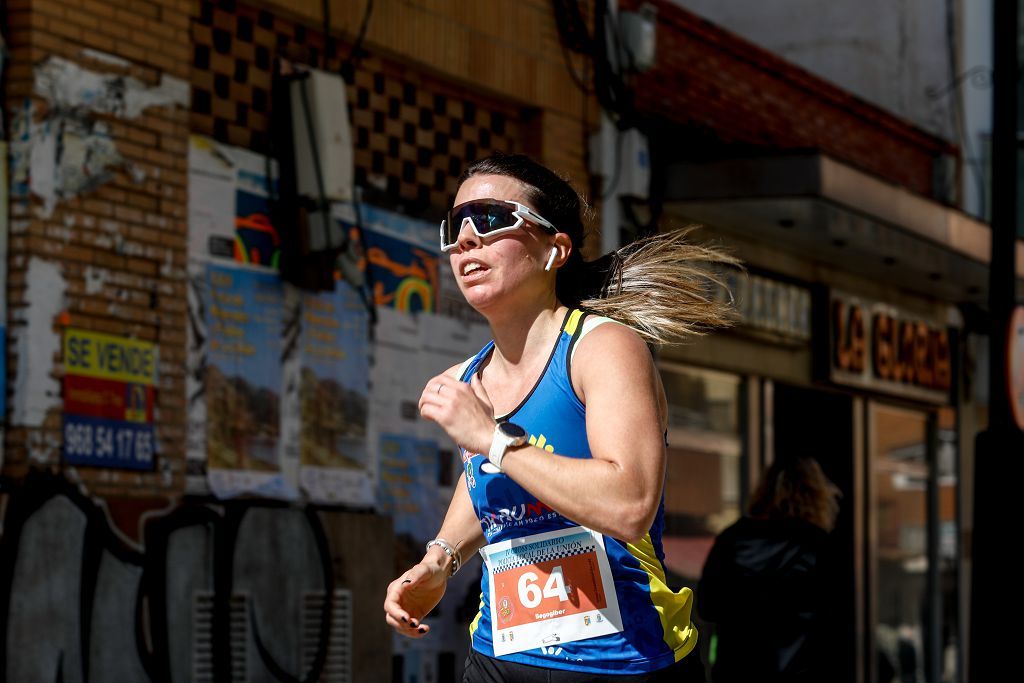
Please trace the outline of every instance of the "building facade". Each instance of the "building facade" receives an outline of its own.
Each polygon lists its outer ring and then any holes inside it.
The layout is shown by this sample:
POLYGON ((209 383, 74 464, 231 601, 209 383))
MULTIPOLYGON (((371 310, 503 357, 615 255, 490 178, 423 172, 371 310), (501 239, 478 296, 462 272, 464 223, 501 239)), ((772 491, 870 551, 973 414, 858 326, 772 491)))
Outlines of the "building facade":
POLYGON ((415 399, 426 379, 475 351, 488 332, 457 294, 436 251, 436 228, 466 163, 497 150, 529 153, 568 177, 613 224, 602 245, 697 221, 699 238, 723 243, 746 263, 747 272, 727 273, 741 318, 736 330, 658 353, 672 414, 666 493, 666 561, 676 586, 696 583, 713 535, 737 517, 766 463, 801 451, 816 456, 845 495, 834 550, 841 558, 832 623, 837 660, 851 681, 889 683, 881 662, 909 645, 926 680, 962 680, 964 652, 964 475, 973 428, 966 409, 976 392, 970 306, 979 304, 987 270, 987 226, 957 210, 939 190, 935 168, 961 155, 960 147, 666 1, 612 8, 538 0, 499 3, 385 0, 362 3, 176 0, 7 0, 4 6, 3 118, 8 159, 7 262, 7 408, 3 454, 0 656, 9 680, 101 678, 124 680, 458 680, 478 593, 476 565, 459 572, 437 614, 431 640, 394 640, 379 614, 385 587, 434 534, 460 468, 450 443, 416 418, 415 399), (293 131, 326 110, 345 142, 311 144, 321 180, 343 178, 330 198, 322 186, 300 217, 283 199, 303 163, 293 131), (649 69, 607 47, 623 17, 653 16, 656 50, 649 69), (303 79, 329 84, 303 106, 303 79), (633 154, 631 129, 639 131, 650 152, 633 154), (637 180, 635 159, 649 159, 649 181, 637 180), (610 135, 603 162, 591 139, 610 135))

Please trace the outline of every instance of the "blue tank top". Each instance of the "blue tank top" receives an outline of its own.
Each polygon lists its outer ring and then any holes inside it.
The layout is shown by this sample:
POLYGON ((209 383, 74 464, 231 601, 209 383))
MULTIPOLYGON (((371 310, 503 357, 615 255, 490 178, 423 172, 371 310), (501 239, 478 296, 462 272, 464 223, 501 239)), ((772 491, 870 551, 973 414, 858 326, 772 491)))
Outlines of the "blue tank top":
MULTIPOLYGON (((653 524, 646 536, 634 546, 606 536, 604 540, 624 629, 618 633, 503 655, 501 659, 535 666, 603 674, 641 674, 665 668, 694 650, 698 632, 691 622, 692 592, 687 587, 676 593, 667 588, 661 538, 664 516, 663 497, 653 524)), ((581 310, 569 311, 542 375, 521 405, 498 419, 514 421, 528 432, 530 444, 559 455, 577 458, 592 458, 587 438, 585 406, 577 396, 570 380, 572 350, 583 334, 609 319, 587 317, 581 310)), ((488 544, 577 526, 492 466, 483 455, 462 451, 468 491, 488 544)), ((473 647, 482 654, 493 657, 489 576, 485 568, 481 578, 481 607, 470 628, 473 647)), ((467 382, 493 350, 492 340, 464 366, 460 379, 467 382)), ((594 505, 600 505, 600 495, 595 492, 594 505)))

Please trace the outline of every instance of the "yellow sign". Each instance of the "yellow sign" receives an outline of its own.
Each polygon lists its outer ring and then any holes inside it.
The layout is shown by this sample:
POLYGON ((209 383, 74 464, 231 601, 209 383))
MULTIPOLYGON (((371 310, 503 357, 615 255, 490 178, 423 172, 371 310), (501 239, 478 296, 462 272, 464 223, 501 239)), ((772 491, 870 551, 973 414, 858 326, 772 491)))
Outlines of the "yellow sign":
POLYGON ((157 368, 158 362, 156 346, 152 343, 88 331, 68 328, 64 336, 64 367, 67 374, 154 386, 157 381, 157 368))

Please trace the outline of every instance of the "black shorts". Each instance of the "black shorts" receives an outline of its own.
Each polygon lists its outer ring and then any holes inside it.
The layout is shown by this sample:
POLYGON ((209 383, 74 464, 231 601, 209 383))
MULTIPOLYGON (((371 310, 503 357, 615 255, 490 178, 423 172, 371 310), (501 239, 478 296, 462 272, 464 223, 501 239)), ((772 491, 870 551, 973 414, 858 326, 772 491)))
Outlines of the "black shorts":
POLYGON ((618 675, 589 673, 539 667, 492 658, 471 649, 466 661, 463 683, 594 683, 599 682, 634 683, 705 683, 704 669, 696 649, 687 656, 670 666, 657 671, 643 674, 618 675))

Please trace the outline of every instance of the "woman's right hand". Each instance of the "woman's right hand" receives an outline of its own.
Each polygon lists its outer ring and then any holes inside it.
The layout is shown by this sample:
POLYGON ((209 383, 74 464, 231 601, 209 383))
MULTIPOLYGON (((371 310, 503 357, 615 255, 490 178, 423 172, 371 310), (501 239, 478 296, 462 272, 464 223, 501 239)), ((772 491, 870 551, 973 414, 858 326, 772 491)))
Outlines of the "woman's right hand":
POLYGON ((413 638, 421 638, 429 632, 430 627, 420 621, 440 602, 445 591, 449 573, 444 567, 422 561, 410 569, 390 584, 387 591, 384 607, 387 623, 400 634, 413 638))

